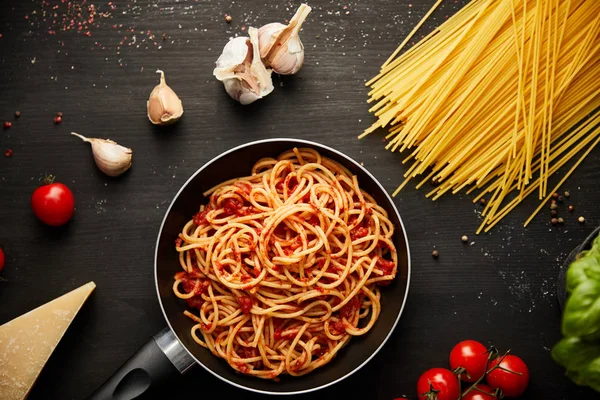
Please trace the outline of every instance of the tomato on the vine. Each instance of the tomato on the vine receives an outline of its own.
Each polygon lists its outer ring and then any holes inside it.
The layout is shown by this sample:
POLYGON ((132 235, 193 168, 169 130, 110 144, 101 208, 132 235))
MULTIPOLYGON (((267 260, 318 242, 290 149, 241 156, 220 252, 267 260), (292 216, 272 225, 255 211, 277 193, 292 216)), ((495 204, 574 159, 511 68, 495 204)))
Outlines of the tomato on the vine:
POLYGON ((529 371, 527 366, 522 359, 514 355, 508 355, 504 357, 498 357, 490 363, 490 369, 499 364, 502 369, 498 368, 495 369, 488 374, 486 378, 488 384, 493 388, 497 388, 501 389, 505 397, 518 397, 526 390, 529 380, 529 371))
POLYGON ((493 389, 486 385, 482 384, 478 384, 475 389, 472 390, 466 394, 461 398, 464 400, 498 400, 493 394, 493 389))
POLYGON ((485 374, 488 357, 487 348, 482 344, 474 340, 466 340, 458 343, 451 351, 449 360, 452 371, 460 367, 464 368, 467 371, 461 375, 461 380, 468 382, 474 382, 476 381, 485 374))
POLYGON ((70 189, 65 185, 61 183, 51 183, 39 187, 34 191, 31 200, 33 211, 37 218, 46 224, 52 226, 58 226, 63 225, 71 219, 74 209, 74 198, 70 189))
POLYGON ((428 397, 427 393, 431 390, 435 391, 435 397, 438 400, 454 400, 458 399, 460 392, 458 379, 450 370, 443 368, 433 368, 424 372, 420 377, 417 383, 417 392, 419 400, 427 400, 434 397, 428 397))

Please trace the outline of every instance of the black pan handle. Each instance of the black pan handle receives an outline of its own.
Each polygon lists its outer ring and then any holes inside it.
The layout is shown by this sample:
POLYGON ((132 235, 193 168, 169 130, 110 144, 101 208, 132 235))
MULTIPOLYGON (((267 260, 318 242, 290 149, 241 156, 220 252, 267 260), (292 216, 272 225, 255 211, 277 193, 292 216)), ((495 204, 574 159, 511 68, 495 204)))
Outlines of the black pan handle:
POLYGON ((162 387, 171 379, 187 371, 195 362, 169 328, 166 328, 150 339, 87 399, 90 400, 132 400, 151 399, 158 389, 162 387))

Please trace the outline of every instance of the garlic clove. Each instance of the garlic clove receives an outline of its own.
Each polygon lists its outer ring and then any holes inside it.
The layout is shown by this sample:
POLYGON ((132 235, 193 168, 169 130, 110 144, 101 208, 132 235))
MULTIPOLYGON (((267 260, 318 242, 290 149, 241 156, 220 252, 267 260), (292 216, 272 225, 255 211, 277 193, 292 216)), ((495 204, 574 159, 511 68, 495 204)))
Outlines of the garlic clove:
POLYGON ((258 33, 256 28, 251 27, 248 32, 250 37, 240 37, 230 40, 225 46, 221 55, 218 59, 213 73, 217 79, 223 82, 226 92, 234 99, 244 105, 249 104, 267 95, 272 92, 274 88, 271 77, 271 70, 266 68, 262 62, 260 56, 258 33))
POLYGON ((121 175, 131 167, 132 163, 132 149, 120 145, 113 141, 108 139, 88 138, 73 131, 71 134, 78 137, 84 141, 91 144, 94 160, 98 168, 104 173, 109 176, 114 177, 121 175))
POLYGON ((161 69, 156 72, 161 74, 160 83, 153 89, 147 102, 148 117, 151 122, 156 125, 167 125, 177 122, 183 113, 182 102, 176 94, 166 83, 164 73, 161 69))
POLYGON ((308 15, 311 11, 311 7, 305 4, 301 4, 287 26, 280 23, 272 23, 265 25, 259 29, 259 44, 261 57, 266 66, 271 68, 276 72, 283 75, 289 75, 297 73, 302 66, 304 61, 304 47, 300 39, 299 34, 301 28, 308 15))

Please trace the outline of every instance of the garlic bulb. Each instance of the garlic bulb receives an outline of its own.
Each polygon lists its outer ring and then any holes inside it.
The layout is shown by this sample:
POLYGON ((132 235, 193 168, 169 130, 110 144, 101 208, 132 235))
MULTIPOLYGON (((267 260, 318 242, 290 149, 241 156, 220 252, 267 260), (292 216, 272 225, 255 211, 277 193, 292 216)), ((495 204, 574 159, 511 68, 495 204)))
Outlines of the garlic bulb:
POLYGON ((166 125, 174 123, 179 120, 183 113, 182 103, 176 94, 166 83, 164 73, 162 70, 157 70, 156 72, 161 74, 160 83, 153 89, 147 102, 148 117, 153 124, 158 125, 166 125))
POLYGON ((259 30, 259 43, 261 58, 267 67, 271 67, 276 72, 283 75, 289 75, 297 73, 302 66, 304 61, 304 47, 300 39, 299 34, 301 27, 312 8, 302 3, 287 26, 280 23, 272 23, 262 26, 259 30))
POLYGON ((80 138, 84 141, 91 144, 94 160, 98 168, 107 175, 113 177, 120 175, 129 169, 132 163, 132 149, 119 145, 115 142, 111 140, 94 138, 88 138, 74 132, 70 133, 80 138))
POLYGON ((223 82, 225 89, 232 98, 244 105, 249 104, 271 93, 274 89, 271 77, 271 70, 266 68, 261 61, 258 43, 258 29, 251 27, 248 32, 250 37, 240 37, 230 40, 225 46, 221 55, 216 62, 216 67, 213 72, 214 76, 219 80, 223 82))

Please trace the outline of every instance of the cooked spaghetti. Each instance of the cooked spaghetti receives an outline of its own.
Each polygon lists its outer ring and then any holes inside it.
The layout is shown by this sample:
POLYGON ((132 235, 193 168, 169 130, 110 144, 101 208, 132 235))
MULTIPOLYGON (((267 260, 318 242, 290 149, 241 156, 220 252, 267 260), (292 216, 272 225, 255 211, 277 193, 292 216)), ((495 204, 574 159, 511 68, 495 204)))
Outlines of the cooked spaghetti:
POLYGON ((381 311, 379 286, 390 284, 397 272, 397 254, 393 241, 394 227, 383 208, 368 194, 360 189, 357 179, 345 167, 309 148, 295 148, 275 158, 263 158, 253 166, 251 175, 226 181, 203 194, 211 198, 183 228, 175 244, 183 271, 176 273, 173 289, 178 298, 186 299, 189 309, 183 313, 197 323, 191 328, 191 335, 197 343, 228 362, 237 372, 272 380, 282 374, 301 376, 328 363, 352 337, 365 334, 373 327, 381 311))
MULTIPOLYGON (((371 111, 379 118, 361 137, 381 127, 389 127, 387 149, 410 152, 405 160, 412 163, 396 193, 412 179, 420 176, 417 189, 432 180, 437 186, 426 195, 435 199, 448 192, 481 190, 474 202, 487 198, 483 221, 478 231, 488 231, 530 194, 536 192, 544 204, 600 140, 600 0, 474 0, 403 54, 396 57, 423 22, 418 25, 384 64, 379 74, 369 82, 371 111), (548 178, 580 153, 579 158, 556 187, 549 191, 548 178)), ((440 4, 438 0, 424 19, 440 4)), ((526 226, 542 206, 525 222, 526 226)))

